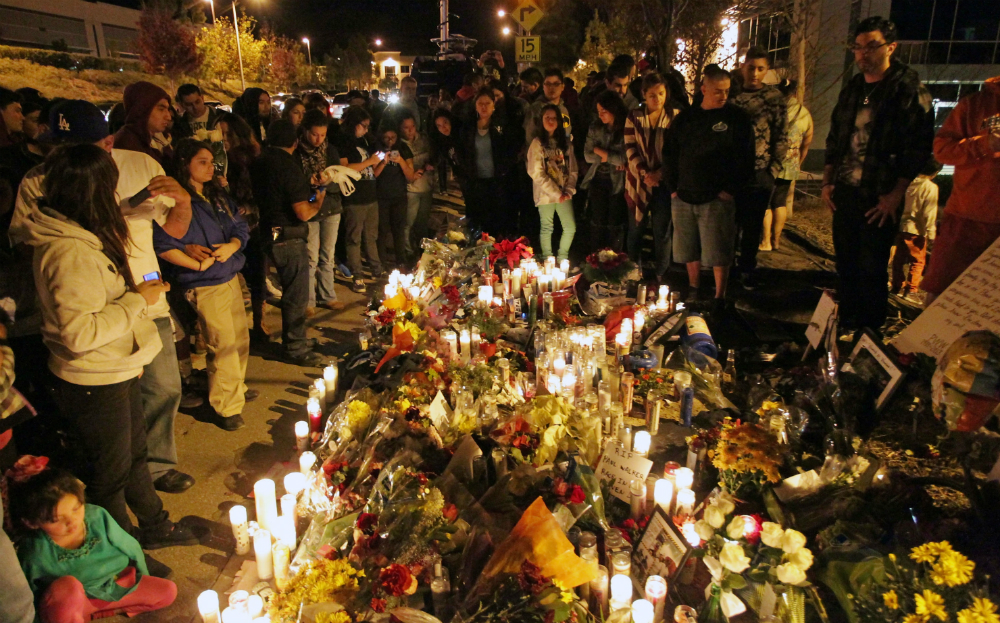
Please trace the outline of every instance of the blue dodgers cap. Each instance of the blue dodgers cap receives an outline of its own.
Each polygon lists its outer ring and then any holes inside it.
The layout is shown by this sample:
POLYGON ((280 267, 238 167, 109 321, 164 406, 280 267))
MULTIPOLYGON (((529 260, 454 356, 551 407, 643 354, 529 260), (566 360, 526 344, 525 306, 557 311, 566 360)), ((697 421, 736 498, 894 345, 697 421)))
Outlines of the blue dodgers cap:
POLYGON ((40 141, 54 143, 95 143, 109 136, 108 124, 103 112, 95 105, 84 100, 66 100, 52 107, 49 116, 49 131, 40 137, 40 141))

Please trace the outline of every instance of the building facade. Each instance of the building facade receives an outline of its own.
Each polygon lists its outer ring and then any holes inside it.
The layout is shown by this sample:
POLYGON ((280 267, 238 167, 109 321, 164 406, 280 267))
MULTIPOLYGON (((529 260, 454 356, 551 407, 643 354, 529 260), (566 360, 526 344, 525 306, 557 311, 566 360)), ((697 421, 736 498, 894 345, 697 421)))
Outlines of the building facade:
POLYGON ((135 42, 138 36, 138 24, 140 11, 99 2, 89 2, 82 0, 0 0, 0 44, 25 47, 52 49, 85 54, 101 57, 135 57, 135 42))
POLYGON ((375 82, 378 83, 387 78, 395 79, 398 85, 399 80, 410 75, 415 56, 404 56, 398 51, 380 51, 374 53, 373 70, 375 77, 375 82))

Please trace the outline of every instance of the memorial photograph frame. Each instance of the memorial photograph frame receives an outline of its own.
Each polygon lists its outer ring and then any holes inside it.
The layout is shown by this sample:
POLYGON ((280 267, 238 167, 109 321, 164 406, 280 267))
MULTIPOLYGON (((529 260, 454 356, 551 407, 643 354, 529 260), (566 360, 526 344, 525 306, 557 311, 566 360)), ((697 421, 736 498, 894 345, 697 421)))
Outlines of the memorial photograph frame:
POLYGON ((876 400, 876 410, 881 411, 902 383, 905 373, 894 356, 876 336, 866 329, 852 350, 847 362, 841 367, 841 371, 852 372, 867 380, 874 379, 879 389, 879 394, 876 400))
POLYGON ((668 586, 673 586, 674 581, 683 570, 694 549, 685 539, 672 520, 660 506, 656 506, 645 529, 634 548, 632 566, 632 574, 642 587, 649 575, 659 575, 668 579, 668 586))

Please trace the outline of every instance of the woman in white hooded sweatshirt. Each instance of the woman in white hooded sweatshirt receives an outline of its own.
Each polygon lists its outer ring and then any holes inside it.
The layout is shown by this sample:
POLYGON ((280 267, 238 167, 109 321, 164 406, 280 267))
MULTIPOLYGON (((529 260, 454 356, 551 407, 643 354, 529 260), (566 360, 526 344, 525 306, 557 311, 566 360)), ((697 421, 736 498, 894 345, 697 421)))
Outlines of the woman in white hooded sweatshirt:
POLYGON ((94 144, 62 146, 47 158, 41 205, 30 213, 26 225, 33 252, 33 272, 42 310, 42 336, 50 351, 49 366, 56 377, 55 397, 63 416, 72 424, 88 463, 77 470, 88 486, 88 500, 105 508, 125 530, 134 533, 127 507, 137 516, 143 543, 189 544, 198 541, 187 530, 170 522, 153 485, 146 463, 146 436, 144 415, 138 377, 160 349, 158 330, 146 311, 168 287, 156 277, 135 285, 127 262, 128 228, 116 200, 117 167, 108 153, 94 144))

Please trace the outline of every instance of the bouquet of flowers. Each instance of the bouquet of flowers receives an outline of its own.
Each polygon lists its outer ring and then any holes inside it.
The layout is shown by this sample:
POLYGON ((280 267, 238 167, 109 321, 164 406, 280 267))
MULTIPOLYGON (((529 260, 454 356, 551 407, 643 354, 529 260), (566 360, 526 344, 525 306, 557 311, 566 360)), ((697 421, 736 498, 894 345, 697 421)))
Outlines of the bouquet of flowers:
POLYGON ((739 495, 741 491, 747 494, 759 494, 765 484, 780 482, 779 468, 782 463, 783 452, 774 435, 757 424, 733 422, 727 418, 724 422, 715 447, 707 452, 713 464, 720 471, 720 483, 730 494, 739 495))
POLYGON ((520 266, 520 260, 533 258, 533 250, 528 244, 528 239, 523 236, 515 240, 502 240, 493 244, 493 248, 489 251, 489 260, 491 266, 495 264, 498 259, 503 259, 511 270, 520 266))
POLYGON ((885 568, 885 581, 881 584, 870 584, 868 590, 861 591, 851 599, 856 620, 863 623, 998 623, 997 606, 984 587, 973 583, 974 563, 953 549, 948 541, 926 543, 912 549, 909 555, 910 561, 900 561, 891 553, 885 568))
POLYGON ((499 576, 494 590, 478 602, 474 611, 464 620, 468 623, 563 623, 567 621, 582 623, 593 620, 587 609, 577 598, 571 588, 563 585, 557 580, 544 576, 540 567, 525 559, 519 572, 499 576))
POLYGON ((591 283, 602 282, 613 285, 621 285, 633 276, 637 269, 636 264, 630 260, 626 253, 619 253, 607 248, 595 252, 589 255, 581 266, 584 277, 591 283))
MULTIPOLYGON (((269 609, 270 619, 276 623, 296 621, 300 605, 332 604, 351 605, 359 587, 358 578, 364 577, 362 572, 344 559, 333 560, 320 558, 303 567, 289 582, 285 589, 278 592, 270 600, 269 609)), ((323 620, 329 623, 350 623, 351 617, 342 610, 315 617, 317 621, 323 620)))

